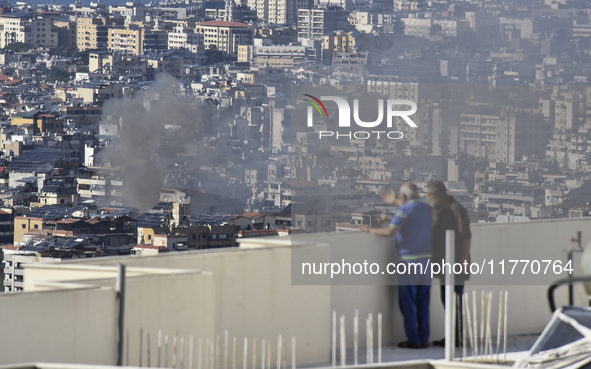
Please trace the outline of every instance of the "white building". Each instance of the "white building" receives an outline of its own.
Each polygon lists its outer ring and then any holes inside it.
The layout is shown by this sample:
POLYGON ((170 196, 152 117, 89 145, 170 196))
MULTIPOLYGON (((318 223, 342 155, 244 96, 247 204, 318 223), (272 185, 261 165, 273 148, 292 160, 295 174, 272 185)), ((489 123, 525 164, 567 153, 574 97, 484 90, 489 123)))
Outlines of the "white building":
POLYGON ((239 22, 217 21, 209 21, 197 24, 196 29, 197 32, 203 35, 203 40, 205 48, 219 50, 227 53, 233 56, 238 56, 238 45, 251 45, 253 42, 254 34, 254 30, 252 26, 239 22))
POLYGON ((24 285, 24 265, 34 263, 57 263, 62 260, 58 258, 46 257, 42 257, 34 250, 23 250, 23 247, 10 245, 3 247, 4 275, 4 279, 3 284, 5 292, 18 292, 23 291, 24 285))
POLYGON ((168 33, 168 49, 179 49, 183 48, 188 50, 193 53, 198 54, 202 54, 204 50, 204 39, 203 34, 195 32, 193 29, 189 28, 180 25, 175 27, 172 31, 168 33))
POLYGON ((0 48, 3 48, 10 44, 17 42, 31 44, 35 46, 52 47, 56 47, 58 43, 58 33, 53 28, 53 23, 51 20, 39 18, 30 18, 25 16, 13 15, 8 14, 0 16, 0 48))
POLYGON ((311 7, 312 3, 310 0, 247 0, 247 7, 255 12, 258 19, 274 24, 294 24, 296 21, 298 9, 311 7))

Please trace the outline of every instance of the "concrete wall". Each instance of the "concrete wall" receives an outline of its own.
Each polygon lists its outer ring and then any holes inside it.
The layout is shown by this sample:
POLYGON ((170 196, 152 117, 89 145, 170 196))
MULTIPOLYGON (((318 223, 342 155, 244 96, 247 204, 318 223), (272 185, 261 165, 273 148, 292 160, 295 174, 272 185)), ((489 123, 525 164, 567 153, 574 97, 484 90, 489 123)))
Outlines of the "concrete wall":
MULTIPOLYGON (((125 361, 132 365, 140 365, 140 351, 143 364, 148 363, 147 337, 149 333, 151 342, 150 363, 157 363, 157 341, 160 330, 163 338, 168 335, 169 348, 167 360, 170 364, 173 354, 173 339, 177 336, 177 356, 180 352, 181 338, 185 352, 189 352, 189 337, 193 334, 196 343, 199 337, 214 337, 215 322, 210 318, 215 315, 215 296, 212 274, 195 271, 140 268, 129 268, 126 273, 125 317, 124 321, 126 340, 124 353, 125 361)), ((116 267, 73 265, 49 265, 38 264, 25 268, 26 291, 33 291, 66 288, 72 288, 72 284, 96 286, 114 293, 116 272, 116 267)), ((103 302, 116 312, 115 316, 103 321, 105 325, 117 327, 118 302, 114 301, 103 302)), ((110 359, 109 364, 115 363, 116 354, 104 353, 103 360, 110 359)), ((162 343, 162 362, 164 363, 165 348, 162 343)), ((77 309, 76 304, 66 308, 77 309)), ((63 314, 59 311, 52 311, 52 314, 63 314)), ((98 364, 102 362, 85 361, 89 363, 98 364)), ((68 332, 60 333, 67 337, 68 332)))
MULTIPOLYGON (((195 319, 199 319, 197 310, 197 306, 208 305, 212 307, 211 314, 204 316, 215 325, 215 334, 202 335, 197 332, 192 333, 196 339, 200 337, 214 339, 217 334, 223 337, 224 330, 228 330, 230 338, 237 337, 241 344, 244 337, 257 339, 259 357, 262 339, 272 342, 273 361, 275 359, 277 344, 277 336, 281 334, 288 345, 287 356, 290 361, 291 336, 295 336, 297 341, 298 362, 303 365, 328 361, 330 353, 330 312, 331 286, 292 286, 289 272, 291 251, 289 247, 269 247, 250 250, 230 249, 215 251, 169 253, 157 256, 100 258, 84 260, 85 264, 113 265, 124 262, 128 267, 197 269, 207 271, 213 275, 214 295, 204 295, 194 301, 185 299, 187 292, 178 291, 177 297, 170 296, 170 304, 178 303, 196 308, 195 319)), ((183 287, 194 291, 199 295, 201 290, 190 283, 183 287)), ((168 309, 162 304, 160 314, 165 314, 168 309)))
POLYGON ((84 363, 107 364, 115 364, 117 335, 115 295, 115 291, 96 288, 34 293, 4 294, 0 296, 0 325, 2 333, 2 343, 0 347, 0 364, 10 364, 38 361, 43 362, 84 363))

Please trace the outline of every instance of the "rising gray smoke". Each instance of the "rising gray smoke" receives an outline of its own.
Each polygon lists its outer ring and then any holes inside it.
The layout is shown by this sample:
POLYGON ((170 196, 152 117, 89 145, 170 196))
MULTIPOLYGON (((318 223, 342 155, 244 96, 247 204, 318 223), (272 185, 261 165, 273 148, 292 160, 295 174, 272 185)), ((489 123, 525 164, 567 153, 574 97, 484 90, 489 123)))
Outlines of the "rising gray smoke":
POLYGON ((104 106, 102 124, 119 124, 119 138, 114 138, 107 150, 106 160, 114 167, 120 167, 123 181, 123 204, 139 208, 143 212, 158 203, 158 197, 165 184, 165 175, 178 161, 179 154, 184 154, 192 146, 200 144, 200 139, 207 134, 214 115, 214 109, 207 104, 198 102, 194 97, 184 95, 178 80, 168 75, 161 75, 150 87, 129 97, 109 100, 104 106))

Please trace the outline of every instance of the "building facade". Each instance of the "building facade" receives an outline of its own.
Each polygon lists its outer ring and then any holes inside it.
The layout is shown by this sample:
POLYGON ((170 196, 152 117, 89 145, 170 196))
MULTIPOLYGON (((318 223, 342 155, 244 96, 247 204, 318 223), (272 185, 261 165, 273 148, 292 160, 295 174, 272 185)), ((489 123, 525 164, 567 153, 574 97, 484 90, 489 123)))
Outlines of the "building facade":
POLYGON ((236 57, 238 53, 238 45, 250 45, 253 43, 254 31, 253 27, 247 24, 238 22, 216 21, 206 21, 208 22, 199 23, 196 27, 197 32, 203 35, 204 48, 222 51, 234 57, 236 57))

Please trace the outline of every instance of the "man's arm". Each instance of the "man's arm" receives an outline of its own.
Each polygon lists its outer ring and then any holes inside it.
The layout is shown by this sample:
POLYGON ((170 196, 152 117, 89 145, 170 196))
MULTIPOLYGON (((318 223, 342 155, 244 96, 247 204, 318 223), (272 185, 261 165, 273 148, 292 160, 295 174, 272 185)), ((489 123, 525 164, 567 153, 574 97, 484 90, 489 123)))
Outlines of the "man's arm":
POLYGON ((367 232, 380 236, 388 237, 392 236, 397 232, 398 228, 397 226, 393 225, 389 225, 388 227, 384 228, 369 228, 367 232))
POLYGON ((380 236, 388 237, 392 236, 398 231, 398 227, 392 224, 385 228, 371 228, 367 226, 363 226, 360 231, 371 233, 380 236))

